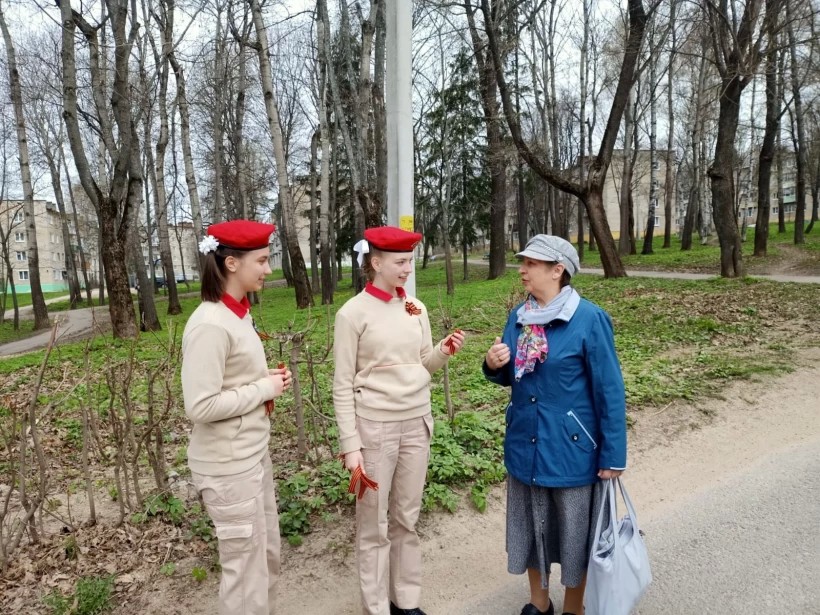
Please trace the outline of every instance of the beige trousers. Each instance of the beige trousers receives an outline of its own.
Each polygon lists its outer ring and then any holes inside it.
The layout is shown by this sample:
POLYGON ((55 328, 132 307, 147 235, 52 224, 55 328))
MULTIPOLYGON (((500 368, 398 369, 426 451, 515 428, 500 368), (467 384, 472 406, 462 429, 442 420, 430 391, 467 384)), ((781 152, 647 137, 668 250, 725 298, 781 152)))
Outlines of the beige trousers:
POLYGON ((266 453, 262 460, 249 470, 238 474, 222 476, 205 476, 192 472, 192 479, 203 500, 216 529, 222 573, 219 592, 219 615, 269 615, 274 612, 276 587, 280 569, 280 539, 277 507, 270 456, 266 453))
POLYGON ((365 473, 379 484, 379 491, 368 490, 363 499, 357 501, 357 552, 360 585, 364 615, 389 615, 389 601, 404 609, 420 607, 421 593, 421 548, 415 525, 419 515, 426 476, 433 426, 432 414, 406 421, 388 422, 371 421, 357 416, 357 428, 362 441, 365 473))

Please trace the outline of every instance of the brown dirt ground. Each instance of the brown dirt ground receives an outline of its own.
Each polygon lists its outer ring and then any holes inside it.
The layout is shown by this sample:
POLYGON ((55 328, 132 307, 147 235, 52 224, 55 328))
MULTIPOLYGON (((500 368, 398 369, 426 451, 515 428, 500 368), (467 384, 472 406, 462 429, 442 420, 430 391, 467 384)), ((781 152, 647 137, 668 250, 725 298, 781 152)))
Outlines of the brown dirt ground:
MULTIPOLYGON (((687 494, 706 487, 762 454, 820 432, 820 413, 816 412, 820 386, 820 348, 804 348, 796 358, 798 367, 789 374, 732 383, 717 397, 690 403, 678 400, 664 407, 637 411, 630 437, 629 487, 646 521, 677 505, 681 496, 677 481, 684 463, 687 467, 687 494)), ((54 589, 71 590, 75 573, 84 568, 116 572, 116 615, 143 613, 182 615, 215 614, 219 575, 211 572, 202 584, 194 582, 189 571, 209 557, 200 541, 187 542, 179 529, 161 523, 116 528, 104 523, 78 531, 79 559, 70 562, 65 556, 65 542, 58 533, 45 550, 23 552, 14 575, 0 581, 2 613, 47 613, 38 597, 54 589), (159 567, 164 561, 176 562, 176 572, 170 577, 160 574, 159 567)), ((424 606, 432 613, 460 613, 459 606, 508 582, 504 558, 504 487, 499 485, 490 496, 486 513, 480 514, 465 501, 456 514, 439 513, 422 516, 420 526, 425 558, 424 606)), ((340 510, 336 522, 309 535, 301 547, 283 547, 283 569, 278 615, 335 613, 349 615, 359 612, 351 514, 340 510)), ((180 496, 193 496, 186 481, 179 481, 175 489, 180 496)), ((104 519, 116 519, 116 509, 109 504, 101 512, 104 519)))

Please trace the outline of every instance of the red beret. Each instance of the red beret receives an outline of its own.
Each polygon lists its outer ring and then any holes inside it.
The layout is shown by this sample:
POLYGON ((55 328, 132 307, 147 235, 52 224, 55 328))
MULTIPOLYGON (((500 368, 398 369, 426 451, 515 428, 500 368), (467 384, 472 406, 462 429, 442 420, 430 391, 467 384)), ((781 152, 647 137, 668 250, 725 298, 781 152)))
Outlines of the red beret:
POLYGON ((421 233, 409 232, 393 226, 383 226, 366 229, 364 233, 364 238, 375 248, 383 251, 392 252, 411 252, 422 239, 421 233))
POLYGON ((269 247, 270 236, 276 229, 275 225, 248 220, 232 220, 209 226, 207 234, 215 238, 221 247, 239 250, 254 250, 269 247))

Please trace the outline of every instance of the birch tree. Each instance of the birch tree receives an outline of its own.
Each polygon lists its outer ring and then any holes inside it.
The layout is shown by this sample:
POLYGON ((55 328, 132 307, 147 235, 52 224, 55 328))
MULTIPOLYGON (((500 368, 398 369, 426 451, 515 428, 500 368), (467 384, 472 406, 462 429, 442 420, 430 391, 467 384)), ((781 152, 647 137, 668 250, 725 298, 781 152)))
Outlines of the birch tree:
POLYGON ((262 88, 271 141, 276 162, 279 198, 283 224, 288 240, 288 252, 293 276, 297 308, 303 308, 313 305, 312 293, 304 259, 297 241, 292 194, 288 173, 282 130, 278 107, 272 82, 268 38, 264 23, 259 0, 250 0, 253 22, 257 38, 256 47, 259 62, 262 88))
POLYGON ((6 52, 10 93, 15 116, 17 144, 23 194, 23 209, 27 233, 29 278, 34 316, 34 330, 49 328, 50 323, 40 280, 39 251, 37 239, 32 182, 21 83, 16 58, 16 51, 8 27, 3 9, 3 3, 0 3, 0 21, 6 52))

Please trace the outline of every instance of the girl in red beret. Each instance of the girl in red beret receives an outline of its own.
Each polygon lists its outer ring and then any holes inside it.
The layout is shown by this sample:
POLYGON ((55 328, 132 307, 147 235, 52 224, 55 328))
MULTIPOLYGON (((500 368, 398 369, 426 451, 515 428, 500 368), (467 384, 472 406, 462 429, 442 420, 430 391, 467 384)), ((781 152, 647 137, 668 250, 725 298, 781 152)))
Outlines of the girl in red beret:
POLYGON ((267 615, 273 612, 276 586, 280 564, 280 541, 277 506, 269 452, 270 421, 268 415, 274 399, 290 387, 291 373, 286 369, 269 369, 264 350, 251 318, 247 293, 261 289, 265 278, 271 271, 269 264, 269 237, 275 230, 274 225, 244 220, 236 220, 209 226, 208 235, 198 244, 204 260, 201 291, 202 301, 187 322, 183 336, 182 382, 185 410, 193 425, 188 450, 188 459, 193 481, 215 526, 222 572, 219 594, 221 615, 267 615))
POLYGON ((347 469, 365 485, 356 506, 356 549, 364 615, 425 615, 421 609, 421 550, 415 526, 420 511, 433 428, 429 384, 431 374, 443 366, 464 343, 463 333, 457 332, 433 346, 427 308, 417 299, 406 295, 403 287, 413 267, 413 249, 422 236, 393 227, 367 228, 364 240, 354 246, 368 279, 365 290, 345 303, 336 315, 334 345, 335 368, 333 394, 341 449, 347 469), (366 489, 371 480, 378 484, 375 489, 366 489))

